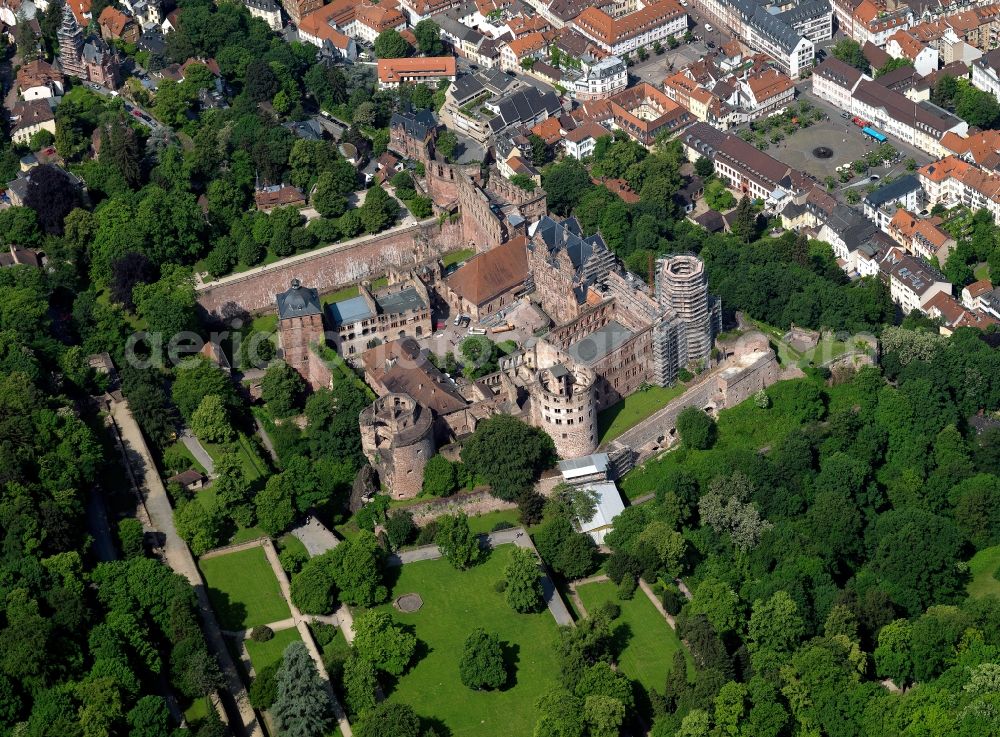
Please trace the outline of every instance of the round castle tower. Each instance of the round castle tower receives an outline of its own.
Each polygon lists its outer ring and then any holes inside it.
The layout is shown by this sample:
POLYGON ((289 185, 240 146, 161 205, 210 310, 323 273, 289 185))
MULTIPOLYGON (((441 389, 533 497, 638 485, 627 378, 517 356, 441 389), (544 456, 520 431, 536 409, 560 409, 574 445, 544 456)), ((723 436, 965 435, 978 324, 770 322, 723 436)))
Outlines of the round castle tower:
POLYGON ((382 480, 396 499, 410 498, 417 495, 422 487, 424 467, 435 451, 432 413, 420 405, 407 394, 397 393, 379 397, 360 413, 359 420, 363 452, 377 469, 382 480))
POLYGON ((597 449, 597 417, 594 390, 596 375, 590 368, 578 367, 571 370, 560 364, 538 371, 537 380, 529 388, 532 399, 534 424, 552 437, 560 458, 571 459, 591 454, 597 449))

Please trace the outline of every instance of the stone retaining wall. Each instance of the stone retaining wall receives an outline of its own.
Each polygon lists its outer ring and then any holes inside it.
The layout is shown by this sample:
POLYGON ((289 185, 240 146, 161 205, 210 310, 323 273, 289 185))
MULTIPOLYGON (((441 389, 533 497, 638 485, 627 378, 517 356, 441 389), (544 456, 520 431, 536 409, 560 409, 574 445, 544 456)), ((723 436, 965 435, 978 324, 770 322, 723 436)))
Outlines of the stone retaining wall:
POLYGON ((439 222, 436 217, 413 225, 397 227, 376 235, 362 237, 328 246, 196 286, 197 301, 205 311, 218 317, 227 317, 243 313, 257 313, 275 309, 275 295, 287 289, 293 277, 299 279, 303 285, 315 288, 322 294, 384 274, 390 269, 415 265, 463 246, 461 221, 439 222))

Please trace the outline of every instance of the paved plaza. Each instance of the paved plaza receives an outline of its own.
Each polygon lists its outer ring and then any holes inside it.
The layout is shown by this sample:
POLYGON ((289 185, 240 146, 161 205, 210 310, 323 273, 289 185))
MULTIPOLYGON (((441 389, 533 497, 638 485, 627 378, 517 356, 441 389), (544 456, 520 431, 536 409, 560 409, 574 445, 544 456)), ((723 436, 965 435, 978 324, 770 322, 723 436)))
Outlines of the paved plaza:
POLYGON ((794 168, 807 172, 822 181, 828 176, 837 176, 836 168, 864 157, 867 153, 878 145, 862 134, 860 128, 837 115, 826 121, 821 121, 787 136, 779 144, 770 146, 767 153, 794 168), (819 147, 825 147, 833 150, 833 155, 826 159, 819 158, 812 152, 819 147))

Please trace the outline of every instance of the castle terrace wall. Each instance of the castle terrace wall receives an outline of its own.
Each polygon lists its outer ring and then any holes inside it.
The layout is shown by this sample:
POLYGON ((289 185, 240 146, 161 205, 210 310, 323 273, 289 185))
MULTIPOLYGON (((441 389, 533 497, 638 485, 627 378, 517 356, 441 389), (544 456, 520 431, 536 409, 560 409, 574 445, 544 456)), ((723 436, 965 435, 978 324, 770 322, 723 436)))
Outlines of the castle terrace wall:
POLYGON ((198 303, 206 312, 222 318, 242 312, 257 313, 274 309, 276 295, 286 289, 293 278, 297 278, 304 284, 317 289, 322 294, 381 275, 392 268, 410 266, 462 247, 461 222, 455 221, 439 222, 436 217, 411 225, 401 226, 376 234, 334 244, 210 282, 195 285, 198 303))

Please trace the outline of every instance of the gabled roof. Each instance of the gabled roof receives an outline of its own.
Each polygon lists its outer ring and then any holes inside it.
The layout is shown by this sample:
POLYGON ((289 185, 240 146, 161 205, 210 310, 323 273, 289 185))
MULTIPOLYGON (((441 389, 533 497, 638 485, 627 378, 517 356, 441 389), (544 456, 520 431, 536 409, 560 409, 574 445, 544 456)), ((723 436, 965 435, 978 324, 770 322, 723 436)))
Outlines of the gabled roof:
POLYGON ((99 17, 98 23, 102 28, 106 28, 112 37, 118 38, 122 35, 129 23, 134 23, 133 19, 123 13, 113 6, 109 5, 104 8, 99 17))
POLYGON ((482 305, 522 284, 528 276, 527 248, 527 238, 520 236, 473 257, 446 279, 447 286, 471 304, 482 305))

